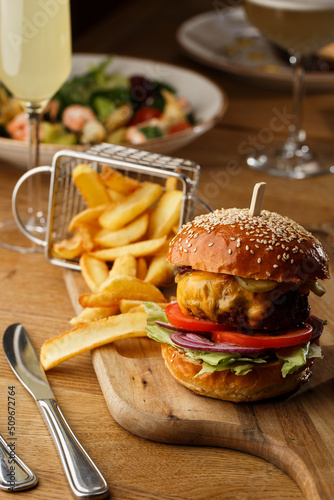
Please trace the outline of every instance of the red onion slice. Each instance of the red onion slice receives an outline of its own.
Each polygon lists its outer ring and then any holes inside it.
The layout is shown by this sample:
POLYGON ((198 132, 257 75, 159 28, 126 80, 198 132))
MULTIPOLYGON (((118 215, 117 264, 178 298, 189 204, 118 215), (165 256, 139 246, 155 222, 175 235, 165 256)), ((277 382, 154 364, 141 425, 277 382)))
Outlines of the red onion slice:
MULTIPOLYGON (((167 329, 171 330, 175 332, 186 333, 198 333, 198 331, 188 329, 188 328, 177 327, 169 323, 167 323, 160 321, 155 321, 155 322, 157 325, 167 329)), ((206 333, 207 332, 201 332, 202 335, 206 335, 206 333)), ((207 334, 208 335, 210 335, 209 331, 207 334)))
POLYGON ((226 343, 215 342, 201 335, 192 333, 187 333, 175 332, 171 334, 171 340, 177 345, 181 347, 197 350, 212 352, 238 353, 248 355, 256 355, 261 354, 267 351, 267 349, 238 346, 232 344, 226 343))
POLYGON ((313 343, 318 340, 318 339, 321 335, 323 331, 324 326, 322 321, 317 317, 313 315, 311 315, 309 319, 308 319, 306 323, 309 324, 313 327, 312 336, 310 342, 313 343))

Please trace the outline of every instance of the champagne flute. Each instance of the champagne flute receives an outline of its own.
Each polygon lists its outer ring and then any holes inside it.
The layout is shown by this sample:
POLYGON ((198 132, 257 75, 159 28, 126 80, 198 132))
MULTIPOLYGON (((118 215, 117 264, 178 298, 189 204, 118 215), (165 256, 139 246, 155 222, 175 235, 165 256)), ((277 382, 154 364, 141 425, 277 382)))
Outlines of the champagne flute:
POLYGON ((334 40, 334 0, 244 0, 244 7, 249 20, 255 26, 269 39, 280 47, 288 51, 293 69, 293 91, 292 118, 289 127, 289 135, 285 143, 280 145, 273 143, 263 152, 251 154, 247 159, 248 165, 271 174, 300 179, 326 173, 334 172, 334 150, 329 154, 322 150, 313 150, 306 140, 306 134, 302 124, 305 77, 302 61, 304 55, 313 53, 334 40))
MULTIPOLYGON (((28 170, 39 165, 39 126, 41 113, 52 97, 69 76, 71 68, 71 35, 70 0, 0 0, 0 78, 12 95, 20 101, 29 119, 29 135, 28 170)), ((22 218, 28 230, 37 235, 45 231, 46 223, 42 208, 41 178, 36 174, 33 179, 28 179, 28 207, 26 215, 22 218)), ((25 253, 38 251, 38 247, 27 241, 19 242, 21 234, 13 218, 0 222, 0 245, 6 248, 25 253)))

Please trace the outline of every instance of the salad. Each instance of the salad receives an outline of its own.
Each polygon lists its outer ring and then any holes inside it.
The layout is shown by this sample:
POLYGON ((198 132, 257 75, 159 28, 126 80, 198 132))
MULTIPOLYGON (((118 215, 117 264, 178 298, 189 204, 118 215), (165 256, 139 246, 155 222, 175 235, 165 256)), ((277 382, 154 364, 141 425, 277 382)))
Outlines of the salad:
MULTIPOLYGON (((177 95, 176 89, 166 82, 149 79, 142 75, 127 76, 120 74, 110 74, 106 71, 112 58, 107 58, 99 64, 90 68, 85 74, 73 77, 64 84, 48 104, 42 114, 40 132, 40 142, 45 143, 71 145, 86 145, 107 142, 115 144, 141 144, 150 140, 191 128, 195 122, 192 108, 186 99, 177 95)), ((28 123, 26 115, 18 101, 0 83, 0 136, 23 141, 28 140, 28 123)))

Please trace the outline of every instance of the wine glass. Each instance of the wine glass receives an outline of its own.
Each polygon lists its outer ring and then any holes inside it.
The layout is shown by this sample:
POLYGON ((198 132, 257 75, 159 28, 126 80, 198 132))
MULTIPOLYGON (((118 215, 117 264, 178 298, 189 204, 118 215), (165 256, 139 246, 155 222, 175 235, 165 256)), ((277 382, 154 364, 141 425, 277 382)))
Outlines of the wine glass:
MULTIPOLYGON (((28 170, 39 165, 39 126, 41 113, 52 97, 69 76, 71 68, 71 35, 70 0, 0 0, 0 78, 12 95, 19 100, 28 116, 29 130, 28 170)), ((38 174, 28 180, 28 209, 23 220, 28 230, 36 235, 45 232, 46 224, 45 217, 42 210, 42 201, 41 180, 38 174)), ((37 245, 32 245, 30 241, 22 240, 22 236, 13 218, 0 222, 0 245, 6 248, 24 253, 39 251, 37 245)))
POLYGON ((334 150, 329 154, 322 150, 313 150, 306 140, 306 134, 302 124, 303 101, 305 82, 305 75, 303 65, 303 56, 314 52, 334 40, 334 0, 244 0, 244 7, 249 20, 257 28, 270 40, 280 47, 288 51, 290 56, 289 60, 293 67, 293 98, 291 120, 289 127, 289 135, 285 143, 278 145, 272 142, 266 150, 252 154, 247 159, 248 165, 271 174, 300 179, 326 173, 334 172, 334 150))

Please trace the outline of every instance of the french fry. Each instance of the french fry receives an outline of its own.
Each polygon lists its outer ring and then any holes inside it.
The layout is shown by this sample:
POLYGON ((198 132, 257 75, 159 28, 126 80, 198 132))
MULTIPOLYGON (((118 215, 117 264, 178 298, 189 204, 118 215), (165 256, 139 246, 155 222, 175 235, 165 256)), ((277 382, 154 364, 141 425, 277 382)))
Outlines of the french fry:
POLYGON ((125 276, 114 276, 113 279, 109 281, 108 287, 101 291, 80 295, 79 302, 82 307, 110 307, 116 305, 118 305, 121 299, 139 300, 157 302, 165 302, 166 300, 160 290, 152 284, 142 281, 135 277, 125 276))
POLYGON ((126 197, 127 196, 123 194, 116 191, 112 189, 109 188, 107 189, 110 200, 113 203, 119 203, 124 201, 126 197))
POLYGON ((137 262, 137 272, 136 277, 139 279, 144 280, 145 277, 147 272, 147 262, 145 258, 146 257, 138 257, 137 262))
POLYGON ((178 223, 180 216, 183 193, 177 190, 173 190, 169 191, 166 191, 160 199, 156 208, 151 215, 148 234, 150 238, 157 238, 169 234, 174 225, 178 223))
POLYGON ((79 260, 79 263, 81 267, 81 272, 84 279, 90 290, 93 292, 97 291, 100 285, 108 278, 109 274, 109 269, 106 263, 86 253, 83 253, 79 260))
POLYGON ((41 351, 40 360, 44 370, 48 370, 77 355, 88 351, 99 346, 122 339, 134 337, 145 337, 146 333, 145 329, 146 323, 146 313, 140 312, 112 316, 95 322, 76 327, 60 335, 47 340, 42 346, 41 351))
POLYGON ((62 259, 72 260, 78 257, 82 254, 84 250, 83 241, 81 236, 79 232, 76 232, 71 238, 62 240, 62 241, 54 243, 52 246, 51 252, 53 256, 62 259))
POLYGON ((101 226, 112 231, 120 229, 140 215, 158 200, 162 193, 162 187, 158 184, 147 182, 145 182, 135 191, 126 198, 124 202, 122 202, 115 207, 110 209, 108 208, 103 212, 99 218, 99 222, 101 226))
POLYGON ((96 232, 96 228, 92 225, 88 223, 80 223, 82 224, 78 224, 77 229, 76 229, 82 240, 83 251, 86 252, 93 250, 95 246, 94 237, 96 232))
POLYGON ((177 183, 178 181, 176 177, 171 177, 173 176, 169 177, 168 177, 165 182, 165 190, 168 191, 176 190, 177 188, 177 183))
POLYGON ((105 204, 109 204, 110 200, 106 187, 101 180, 98 173, 94 169, 88 165, 84 164, 79 164, 73 169, 72 174, 72 178, 75 185, 78 189, 89 207, 94 207, 105 204))
POLYGON ((68 228, 68 232, 71 233, 79 224, 86 223, 91 223, 97 220, 103 211, 104 212, 107 207, 106 203, 105 205, 100 205, 93 207, 88 208, 82 211, 81 211, 72 218, 69 224, 68 228))
POLYGON ((86 308, 82 310, 82 311, 78 316, 74 317, 70 320, 70 324, 76 326, 91 323, 116 314, 120 311, 118 306, 112 306, 114 307, 96 308, 86 308))
POLYGON ((149 217, 147 213, 145 213, 136 219, 128 224, 124 227, 118 230, 114 231, 103 230, 96 234, 95 238, 95 242, 100 246, 106 248, 110 248, 114 247, 123 246, 138 240, 143 237, 147 230, 149 217))
POLYGON ((99 250, 94 251, 89 253, 93 256, 99 259, 107 261, 113 261, 118 257, 125 254, 131 254, 136 257, 151 255, 158 251, 164 244, 166 240, 166 236, 160 238, 148 240, 145 240, 127 245, 122 247, 118 247, 99 250))
POLYGON ((128 195, 140 187, 140 181, 136 180, 122 174, 118 171, 111 168, 112 167, 103 166, 102 171, 100 174, 100 178, 105 185, 115 191, 121 194, 128 195))
POLYGON ((129 254, 125 254, 116 258, 111 269, 109 273, 109 278, 116 276, 124 275, 136 277, 137 273, 137 260, 133 255, 129 254))
POLYGON ((159 287, 166 285, 171 284, 174 276, 174 266, 165 261, 165 255, 160 256, 154 256, 148 268, 146 276, 145 281, 159 287))

